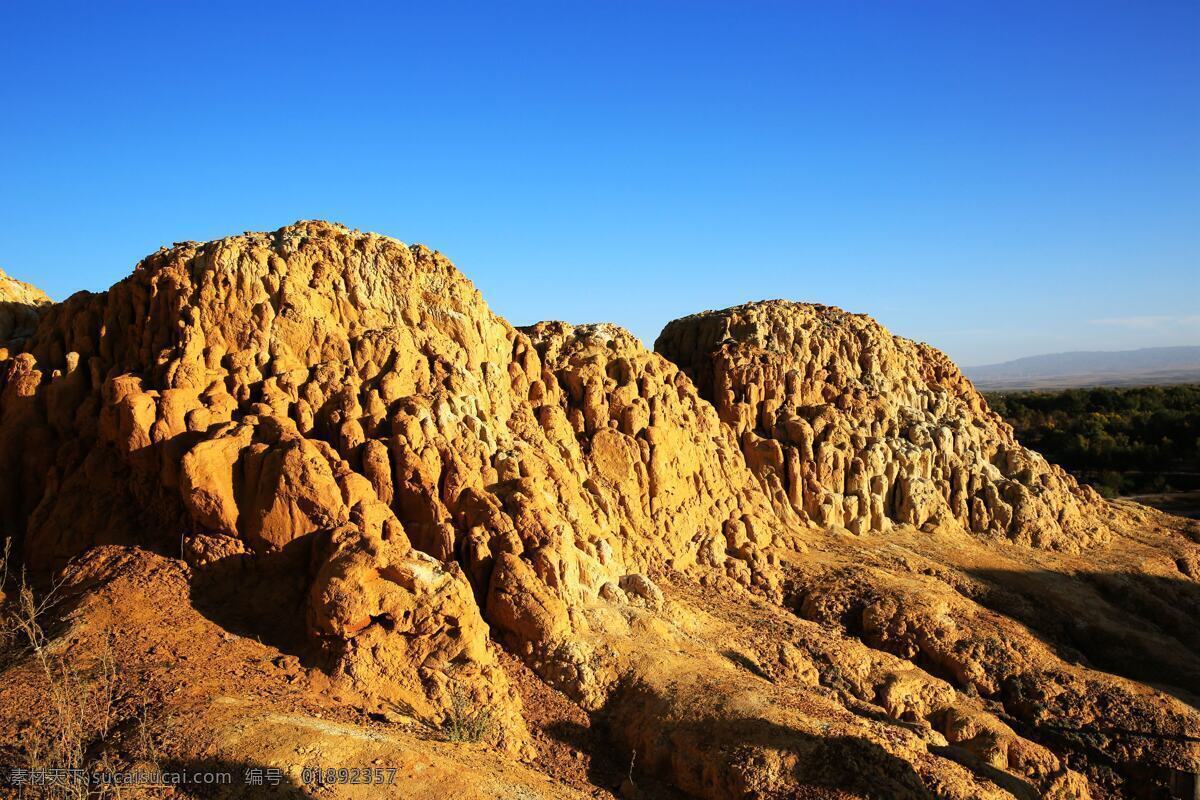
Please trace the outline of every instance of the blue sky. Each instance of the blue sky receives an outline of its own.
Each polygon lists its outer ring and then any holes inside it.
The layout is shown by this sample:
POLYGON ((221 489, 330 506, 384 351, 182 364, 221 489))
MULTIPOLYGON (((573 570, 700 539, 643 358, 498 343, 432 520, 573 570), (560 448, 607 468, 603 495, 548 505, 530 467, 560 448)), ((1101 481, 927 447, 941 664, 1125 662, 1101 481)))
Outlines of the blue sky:
POLYGON ((871 314, 899 334, 931 342, 968 365, 1045 352, 1200 343, 1200 2, 1184 2, 852 2, 718 2, 290 3, 153 2, 71 3, 4 1, 0 15, 0 267, 62 298, 79 289, 103 290, 161 244, 279 227, 300 218, 326 218, 441 249, 477 284, 494 309, 519 325, 547 318, 619 322, 650 343, 667 320, 695 311, 773 297, 828 303, 871 314))

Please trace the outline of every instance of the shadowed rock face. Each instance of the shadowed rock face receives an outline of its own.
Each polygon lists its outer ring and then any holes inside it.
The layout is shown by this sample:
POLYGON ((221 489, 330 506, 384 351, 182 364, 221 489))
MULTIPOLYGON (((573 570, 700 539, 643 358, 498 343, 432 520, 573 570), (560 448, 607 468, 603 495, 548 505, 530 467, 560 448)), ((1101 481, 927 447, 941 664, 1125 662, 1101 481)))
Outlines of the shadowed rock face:
POLYGON ((988 410, 986 403, 948 358, 931 347, 895 337, 870 318, 826 306, 774 301, 693 315, 667 324, 654 347, 688 373, 734 431, 749 462, 778 505, 787 505, 817 524, 843 526, 856 533, 885 530, 896 522, 919 526, 952 520, 980 535, 1006 538, 1029 546, 1077 551, 1103 539, 1105 531, 1092 517, 1101 505, 1097 494, 1016 442, 1010 427, 988 410))
POLYGON ((134 545, 188 562, 194 606, 222 626, 311 654, 358 703, 439 724, 463 692, 497 713, 496 741, 518 751, 530 746, 521 706, 497 657, 497 641, 609 726, 617 742, 679 788, 699 797, 871 796, 872 785, 910 797, 1117 796, 1138 781, 1156 786, 1196 756, 1187 741, 1200 730, 1188 684, 1200 669, 1187 620, 1196 601, 1197 548, 1166 518, 1118 512, 1018 443, 943 355, 891 336, 870 320, 827 308, 771 302, 678 320, 666 328, 654 354, 617 326, 549 322, 518 330, 491 312, 470 282, 437 252, 327 223, 303 222, 278 230, 162 249, 104 294, 80 294, 42 311, 36 329, 0 342, 0 524, 32 568, 77 570, 100 545, 134 545), (1096 737, 1089 730, 1116 715, 1124 728, 1167 738, 1096 737), (1131 657, 1158 659, 1157 670, 1124 669, 1131 657), (1161 692, 1131 680, 1150 675, 1171 685, 1161 692), (1080 623, 1101 638, 1081 646, 1080 623), (1057 603, 1036 605, 1053 585, 1057 603), (1121 581, 1116 573, 1163 579, 1121 581), (1137 656, 1114 643, 1125 635, 1137 656))
MULTIPOLYGON (((31 333, 36 324, 40 311, 51 302, 49 297, 39 289, 29 284, 12 278, 0 270, 0 344, 9 339, 23 338, 31 333)), ((4 358, 4 354, 0 352, 0 361, 4 358)))

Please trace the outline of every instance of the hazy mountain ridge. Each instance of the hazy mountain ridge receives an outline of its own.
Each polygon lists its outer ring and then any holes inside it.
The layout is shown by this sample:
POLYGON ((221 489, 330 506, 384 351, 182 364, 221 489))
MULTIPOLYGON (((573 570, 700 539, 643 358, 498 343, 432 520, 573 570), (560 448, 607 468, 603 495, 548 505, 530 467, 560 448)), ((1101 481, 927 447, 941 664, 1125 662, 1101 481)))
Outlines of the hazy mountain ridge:
POLYGON ((1073 351, 1025 357, 1005 362, 963 368, 963 372, 981 389, 1068 388, 1072 387, 1142 385, 1200 382, 1200 346, 1172 346, 1120 351, 1073 351))

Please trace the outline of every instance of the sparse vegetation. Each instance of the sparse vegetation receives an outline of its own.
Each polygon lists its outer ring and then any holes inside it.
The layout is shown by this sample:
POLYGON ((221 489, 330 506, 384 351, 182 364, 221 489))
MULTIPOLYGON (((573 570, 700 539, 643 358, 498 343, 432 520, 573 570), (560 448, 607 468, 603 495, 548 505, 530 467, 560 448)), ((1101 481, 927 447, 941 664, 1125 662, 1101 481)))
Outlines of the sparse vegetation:
MULTIPOLYGON (((114 773, 120 768, 108 746, 121 720, 118 714, 118 676, 111 638, 106 637, 98 655, 86 664, 66 653, 58 653, 46 631, 47 617, 55 606, 57 585, 39 596, 21 572, 11 597, 0 591, 0 644, 3 648, 3 665, 11 666, 27 658, 43 682, 44 716, 26 732, 21 744, 21 761, 14 766, 32 773, 60 776, 53 783, 36 787, 41 796, 63 798, 121 797, 146 796, 145 787, 94 786, 88 780, 93 773, 114 773)), ((143 764, 156 765, 158 754, 148 722, 148 707, 143 700, 136 723, 137 748, 143 764)), ((6 580, 10 577, 9 561, 10 551, 6 546, 0 573, 6 580)))
POLYGON ((444 726, 445 735, 449 741, 473 743, 483 740, 490 736, 496 726, 495 711, 491 706, 479 704, 474 696, 462 682, 456 679, 452 679, 449 686, 450 706, 444 726))
POLYGON ((1037 450, 1107 496, 1200 489, 1200 384, 1157 387, 1076 389, 1046 392, 993 393, 986 396, 991 407, 1011 424, 1022 444, 1037 450))

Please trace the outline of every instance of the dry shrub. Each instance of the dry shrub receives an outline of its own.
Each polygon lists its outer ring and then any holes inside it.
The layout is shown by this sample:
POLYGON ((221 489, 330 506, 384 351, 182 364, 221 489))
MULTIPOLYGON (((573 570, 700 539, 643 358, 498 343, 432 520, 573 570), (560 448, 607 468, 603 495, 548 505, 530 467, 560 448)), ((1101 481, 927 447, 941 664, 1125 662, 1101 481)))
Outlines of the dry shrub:
POLYGON ((458 679, 451 679, 449 686, 450 706, 444 726, 445 735, 449 741, 475 743, 489 737, 493 731, 496 723, 494 710, 491 706, 478 704, 471 692, 458 679))
MULTIPOLYGON (((106 635, 99 653, 85 669, 78 660, 55 652, 43 624, 53 605, 57 585, 39 599, 22 574, 11 598, 0 592, 0 640, 6 663, 29 657, 44 686, 41 697, 45 706, 42 721, 25 732, 21 744, 24 770, 82 775, 84 780, 65 779, 38 786, 28 786, 37 797, 78 798, 104 797, 131 798, 149 795, 148 788, 116 785, 92 786, 89 782, 92 773, 114 773, 122 770, 107 746, 121 720, 117 712, 118 679, 111 637, 106 635)), ((137 747, 143 768, 157 763, 158 756, 148 722, 148 710, 143 699, 137 721, 137 747)), ((0 575, 7 577, 7 563, 0 565, 0 575)))

